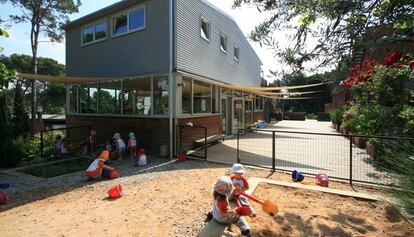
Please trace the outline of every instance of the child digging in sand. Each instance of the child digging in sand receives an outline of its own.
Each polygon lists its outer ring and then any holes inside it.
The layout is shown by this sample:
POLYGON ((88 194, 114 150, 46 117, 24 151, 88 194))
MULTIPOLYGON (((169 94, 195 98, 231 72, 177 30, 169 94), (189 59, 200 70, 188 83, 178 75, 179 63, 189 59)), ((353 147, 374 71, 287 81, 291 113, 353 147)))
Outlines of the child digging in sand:
POLYGON ((206 221, 210 221, 213 217, 218 223, 229 224, 234 224, 240 228, 242 236, 250 236, 250 228, 244 216, 241 216, 236 213, 236 211, 231 209, 229 203, 229 198, 232 194, 234 190, 234 187, 230 178, 226 176, 222 176, 215 183, 213 187, 214 191, 213 195, 214 199, 213 204, 213 208, 208 214, 206 221))
MULTIPOLYGON (((238 163, 235 163, 232 167, 232 175, 231 177, 232 183, 236 190, 240 190, 240 191, 244 192, 249 189, 249 185, 247 180, 244 176, 245 171, 243 165, 238 163)), ((247 206, 249 207, 251 212, 250 216, 255 218, 256 214, 255 210, 251 207, 247 199, 243 196, 232 195, 230 199, 231 200, 237 198, 239 199, 242 206, 247 206)))
POLYGON ((100 157, 97 158, 91 163, 86 171, 86 175, 87 175, 89 179, 93 179, 103 176, 101 177, 110 178, 117 178, 117 173, 115 169, 115 168, 109 166, 104 164, 105 161, 108 160, 109 156, 109 152, 105 150, 98 156, 100 157))

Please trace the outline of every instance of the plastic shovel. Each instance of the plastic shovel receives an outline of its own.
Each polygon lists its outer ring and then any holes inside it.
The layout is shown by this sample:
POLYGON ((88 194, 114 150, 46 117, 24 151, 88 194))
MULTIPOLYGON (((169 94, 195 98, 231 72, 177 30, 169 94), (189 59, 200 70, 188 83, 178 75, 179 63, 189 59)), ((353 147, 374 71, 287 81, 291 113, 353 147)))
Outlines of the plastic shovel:
POLYGON ((239 194, 244 196, 249 199, 257 203, 261 204, 262 208, 263 211, 271 216, 273 216, 277 214, 278 212, 278 208, 277 204, 276 204, 270 200, 268 200, 262 201, 241 191, 239 191, 239 194))

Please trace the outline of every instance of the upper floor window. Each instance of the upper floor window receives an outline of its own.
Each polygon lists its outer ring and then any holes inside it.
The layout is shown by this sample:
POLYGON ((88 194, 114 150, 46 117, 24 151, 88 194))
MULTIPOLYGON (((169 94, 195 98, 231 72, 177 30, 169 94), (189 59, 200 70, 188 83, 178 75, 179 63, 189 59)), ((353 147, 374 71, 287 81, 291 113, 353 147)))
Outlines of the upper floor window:
POLYGON ((234 60, 239 61, 240 59, 240 48, 238 46, 234 46, 234 60))
POLYGON ((201 20, 200 27, 200 33, 202 38, 208 41, 210 40, 210 22, 205 19, 202 18, 201 20))
POLYGON ((225 34, 221 33, 220 38, 220 49, 222 52, 227 53, 227 36, 225 34))
POLYGON ((105 22, 100 22, 83 28, 82 33, 82 44, 87 44, 106 39, 107 35, 107 23, 105 22))
POLYGON ((140 8, 129 11, 118 15, 113 17, 113 35, 119 35, 143 29, 145 28, 145 9, 144 7, 140 7, 140 8))

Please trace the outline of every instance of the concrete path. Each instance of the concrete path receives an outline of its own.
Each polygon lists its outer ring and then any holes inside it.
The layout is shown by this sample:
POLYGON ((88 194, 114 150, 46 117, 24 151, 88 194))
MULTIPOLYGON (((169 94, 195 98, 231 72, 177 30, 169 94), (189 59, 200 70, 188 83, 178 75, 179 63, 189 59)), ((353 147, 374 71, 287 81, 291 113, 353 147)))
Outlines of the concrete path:
MULTIPOLYGON (((371 157, 366 153, 365 149, 361 149, 350 143, 349 139, 338 135, 336 131, 330 127, 331 122, 318 122, 315 120, 309 120, 305 121, 283 121, 268 127, 263 131, 245 134, 241 136, 239 145, 240 149, 239 155, 242 163, 265 167, 272 167, 272 130, 283 132, 275 132, 275 165, 277 169, 286 170, 290 171, 295 169, 309 174, 325 173, 329 176, 345 179, 349 179, 351 175, 350 147, 352 147, 352 179, 358 181, 378 183, 386 183, 390 181, 385 173, 376 168, 375 163, 371 157), (329 135, 302 134, 304 133, 323 133, 329 135)), ((237 161, 237 139, 234 137, 220 144, 210 147, 208 151, 208 160, 218 162, 232 164, 237 161)))

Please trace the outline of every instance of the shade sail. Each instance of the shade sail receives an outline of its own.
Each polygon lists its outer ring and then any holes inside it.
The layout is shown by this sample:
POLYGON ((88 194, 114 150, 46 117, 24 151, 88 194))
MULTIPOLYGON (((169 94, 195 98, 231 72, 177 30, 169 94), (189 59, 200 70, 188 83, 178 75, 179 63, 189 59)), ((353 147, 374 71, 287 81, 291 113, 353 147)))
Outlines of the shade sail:
MULTIPOLYGON (((293 86, 279 87, 263 87, 245 86, 225 84, 217 81, 207 80, 212 84, 223 87, 231 89, 243 91, 252 93, 270 98, 274 98, 279 95, 295 95, 310 94, 319 92, 321 91, 299 92, 268 92, 270 91, 286 89, 297 89, 317 86, 326 84, 328 83, 318 83, 314 84, 293 86)), ((23 73, 20 73, 20 77, 30 80, 36 80, 57 83, 69 84, 88 83, 102 81, 114 81, 126 79, 136 79, 141 77, 81 77, 59 76, 39 75, 23 73)))

